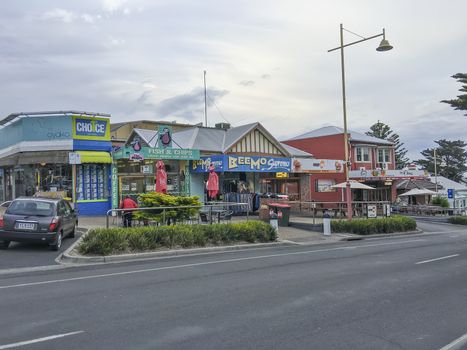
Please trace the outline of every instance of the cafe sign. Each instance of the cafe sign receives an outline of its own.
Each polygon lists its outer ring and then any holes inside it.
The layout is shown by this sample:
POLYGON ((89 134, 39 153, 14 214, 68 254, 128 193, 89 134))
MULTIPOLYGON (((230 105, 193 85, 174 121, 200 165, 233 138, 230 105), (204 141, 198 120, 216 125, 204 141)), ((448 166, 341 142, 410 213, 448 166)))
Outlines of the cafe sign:
POLYGON ((214 155, 216 156, 203 157, 198 161, 191 162, 191 171, 197 173, 209 171, 209 166, 213 163, 215 171, 226 172, 270 172, 274 173, 283 172, 287 173, 291 171, 292 167, 292 160, 289 158, 285 158, 262 156, 223 155, 214 155))
POLYGON ((379 168, 374 169, 367 169, 353 170, 349 172, 349 177, 355 179, 372 179, 377 180, 404 179, 423 178, 429 175, 423 170, 410 170, 406 169, 394 170, 387 170, 379 168))
POLYGON ((157 148, 147 147, 143 146, 137 149, 133 146, 128 147, 121 147, 118 151, 114 152, 113 157, 115 159, 127 159, 136 161, 140 160, 149 159, 176 160, 195 160, 200 158, 200 151, 195 149, 166 148, 157 148))

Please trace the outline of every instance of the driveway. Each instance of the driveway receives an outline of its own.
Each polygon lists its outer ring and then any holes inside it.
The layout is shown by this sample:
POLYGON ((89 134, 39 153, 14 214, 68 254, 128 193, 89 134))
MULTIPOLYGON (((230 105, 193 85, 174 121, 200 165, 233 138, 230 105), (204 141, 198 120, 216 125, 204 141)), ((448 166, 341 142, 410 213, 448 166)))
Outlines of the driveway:
POLYGON ((12 242, 7 250, 0 250, 0 270, 18 268, 43 266, 52 265, 57 265, 55 259, 73 243, 81 236, 82 232, 78 229, 76 232, 75 238, 64 238, 60 251, 51 251, 49 247, 44 244, 22 243, 12 242))

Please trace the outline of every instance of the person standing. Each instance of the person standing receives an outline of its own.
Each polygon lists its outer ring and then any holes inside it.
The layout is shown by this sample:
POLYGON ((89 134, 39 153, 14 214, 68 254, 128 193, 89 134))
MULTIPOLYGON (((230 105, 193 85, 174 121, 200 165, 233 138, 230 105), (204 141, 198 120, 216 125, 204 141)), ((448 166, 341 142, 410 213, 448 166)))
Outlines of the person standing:
MULTIPOLYGON (((120 205, 120 209, 131 209, 138 208, 138 206, 136 202, 128 195, 126 195, 124 199, 121 201, 120 205)), ((123 211, 123 221, 124 227, 131 227, 132 225, 132 212, 134 211, 123 211)))

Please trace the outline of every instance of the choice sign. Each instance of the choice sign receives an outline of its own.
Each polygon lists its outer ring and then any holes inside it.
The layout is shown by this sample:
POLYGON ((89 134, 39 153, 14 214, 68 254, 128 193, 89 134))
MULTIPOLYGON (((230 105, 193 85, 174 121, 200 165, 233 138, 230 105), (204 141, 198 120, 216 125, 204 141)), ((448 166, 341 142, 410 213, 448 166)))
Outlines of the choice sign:
POLYGON ((109 120, 104 118, 83 117, 75 116, 73 118, 73 139, 96 140, 110 140, 110 130, 109 120))

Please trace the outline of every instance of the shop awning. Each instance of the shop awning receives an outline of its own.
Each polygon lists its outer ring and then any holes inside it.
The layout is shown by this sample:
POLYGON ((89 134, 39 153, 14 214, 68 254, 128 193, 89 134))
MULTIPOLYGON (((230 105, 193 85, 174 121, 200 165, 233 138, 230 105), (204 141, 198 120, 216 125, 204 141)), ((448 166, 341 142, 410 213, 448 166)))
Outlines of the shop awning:
POLYGON ((93 151, 77 151, 77 152, 80 156, 81 163, 112 163, 112 159, 111 155, 107 152, 93 151))

